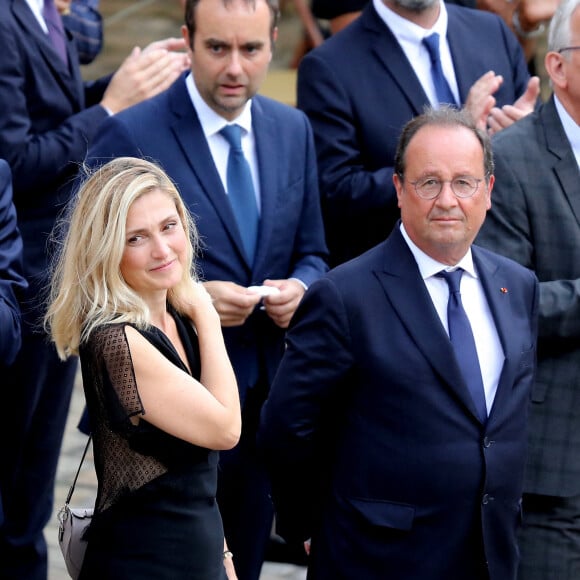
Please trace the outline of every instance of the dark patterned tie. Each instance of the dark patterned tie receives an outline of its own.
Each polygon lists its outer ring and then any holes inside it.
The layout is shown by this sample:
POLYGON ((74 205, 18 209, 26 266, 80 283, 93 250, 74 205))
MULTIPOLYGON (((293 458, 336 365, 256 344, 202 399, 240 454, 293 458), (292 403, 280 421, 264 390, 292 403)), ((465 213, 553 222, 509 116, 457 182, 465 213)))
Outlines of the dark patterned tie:
POLYGON ((449 287, 449 295, 447 315, 448 319, 449 335, 458 363, 475 404, 480 419, 484 424, 487 419, 487 412, 483 382, 473 334, 471 326, 462 304, 460 292, 460 283, 463 271, 460 267, 453 272, 441 271, 438 275, 446 280, 449 287))
POLYGON ((439 103, 456 105, 455 99, 447 81, 443 73, 440 57, 439 42, 439 33, 434 33, 423 39, 423 43, 426 47, 429 53, 431 62, 431 73, 439 103))
POLYGON ((61 17, 54 4, 53 0, 44 0, 44 3, 42 13, 48 29, 48 35, 56 51, 65 65, 68 65, 67 44, 64 28, 61 17))
POLYGON ((220 132, 228 142, 230 146, 227 165, 227 190, 231 205, 237 221, 246 254, 250 264, 253 264, 257 240, 259 218, 254 186, 249 165, 244 155, 241 145, 241 127, 237 125, 227 125, 220 132))

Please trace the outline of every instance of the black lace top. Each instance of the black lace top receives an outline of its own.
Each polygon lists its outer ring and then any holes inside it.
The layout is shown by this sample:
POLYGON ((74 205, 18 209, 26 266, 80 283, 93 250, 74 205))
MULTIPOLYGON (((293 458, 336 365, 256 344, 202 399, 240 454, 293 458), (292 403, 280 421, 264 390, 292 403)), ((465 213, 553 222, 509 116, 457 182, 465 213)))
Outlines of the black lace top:
MULTIPOLYGON (((80 349, 81 364, 84 388, 93 432, 95 467, 98 476, 99 486, 95 510, 101 512, 113 505, 119 498, 140 488, 168 471, 172 465, 179 466, 188 458, 193 463, 207 461, 214 452, 192 445, 163 432, 146 421, 146 411, 141 401, 125 333, 125 324, 113 324, 101 327, 92 333, 91 337, 80 349), (142 420, 136 426, 129 419, 136 415, 142 415, 142 420)), ((199 354, 196 335, 190 324, 177 316, 176 321, 194 378, 200 378, 199 354)), ((188 372, 168 338, 156 326, 148 330, 136 329, 177 366, 188 372)))
MULTIPOLYGON (((97 329, 82 347, 80 354, 84 386, 93 434, 95 466, 98 482, 95 514, 85 537, 88 543, 79 580, 98 580, 117 578, 149 580, 226 580, 223 559, 224 531, 215 496, 217 488, 217 452, 190 444, 170 435, 147 422, 147 410, 141 400, 125 332, 127 324, 112 324, 97 329), (130 419, 140 415, 140 420, 136 426, 130 419)), ((197 339, 191 323, 172 312, 194 378, 200 378, 200 359, 197 339)), ((171 362, 188 372, 168 338, 157 327, 146 330, 137 330, 171 362)))

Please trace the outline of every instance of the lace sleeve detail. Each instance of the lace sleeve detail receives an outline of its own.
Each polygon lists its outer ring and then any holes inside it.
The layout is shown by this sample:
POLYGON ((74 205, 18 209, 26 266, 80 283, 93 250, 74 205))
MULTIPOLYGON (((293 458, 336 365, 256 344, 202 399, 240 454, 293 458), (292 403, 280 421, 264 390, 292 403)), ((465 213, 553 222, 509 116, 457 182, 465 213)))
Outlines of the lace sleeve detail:
POLYGON ((100 328, 93 332, 85 348, 81 350, 81 361, 87 401, 93 403, 90 407, 94 438, 95 466, 99 475, 99 487, 96 505, 97 513, 105 510, 127 494, 133 492, 168 471, 165 464, 147 451, 146 446, 152 429, 134 425, 129 421, 132 416, 145 413, 138 391, 124 325, 112 324, 100 328))
POLYGON ((94 347, 105 367, 112 389, 116 393, 119 405, 125 418, 145 413, 139 394, 132 361, 124 325, 111 325, 97 331, 94 338, 95 342, 94 347))

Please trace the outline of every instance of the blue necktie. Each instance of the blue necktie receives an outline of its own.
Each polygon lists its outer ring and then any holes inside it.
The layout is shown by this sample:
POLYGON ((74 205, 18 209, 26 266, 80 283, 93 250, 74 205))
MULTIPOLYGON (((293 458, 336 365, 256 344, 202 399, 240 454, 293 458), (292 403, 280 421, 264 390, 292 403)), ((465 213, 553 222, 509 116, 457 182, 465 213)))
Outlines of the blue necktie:
POLYGON ((48 29, 48 35, 56 51, 65 65, 68 65, 67 43, 64 28, 61 17, 54 4, 53 0, 44 0, 42 14, 48 29))
POLYGON ((244 155, 241 145, 241 127, 237 125, 227 125, 220 132, 228 142, 230 146, 227 165, 227 191, 234 214, 236 218, 246 254, 250 264, 253 263, 257 240, 259 218, 254 187, 249 165, 244 155))
POLYGON ((487 419, 487 412, 483 382, 473 334, 470 323, 462 304, 460 292, 460 283, 463 271, 460 267, 453 272, 441 271, 438 275, 445 279, 449 287, 448 312, 447 310, 449 333, 450 339, 460 368, 476 406, 479 417, 484 424, 487 419))
POLYGON ((438 103, 456 105, 455 99, 447 81, 443 73, 440 57, 439 42, 439 33, 432 33, 430 36, 423 38, 423 43, 428 50, 431 62, 431 72, 436 92, 438 103))

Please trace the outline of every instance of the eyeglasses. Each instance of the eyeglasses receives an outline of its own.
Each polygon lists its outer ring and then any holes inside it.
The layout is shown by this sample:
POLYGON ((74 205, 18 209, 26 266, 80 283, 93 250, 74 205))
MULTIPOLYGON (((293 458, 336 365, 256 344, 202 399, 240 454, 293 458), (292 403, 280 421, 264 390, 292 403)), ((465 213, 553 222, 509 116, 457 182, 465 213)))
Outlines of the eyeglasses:
POLYGON ((557 52, 560 53, 570 50, 576 50, 580 49, 580 46, 568 46, 570 47, 565 47, 558 50, 557 52))
POLYGON ((426 177, 419 180, 408 182, 413 185, 418 196, 423 199, 430 200, 437 198, 441 192, 444 184, 449 183, 455 196, 459 198, 468 198, 474 195, 483 179, 470 176, 460 176, 450 180, 441 180, 434 177, 426 177))

